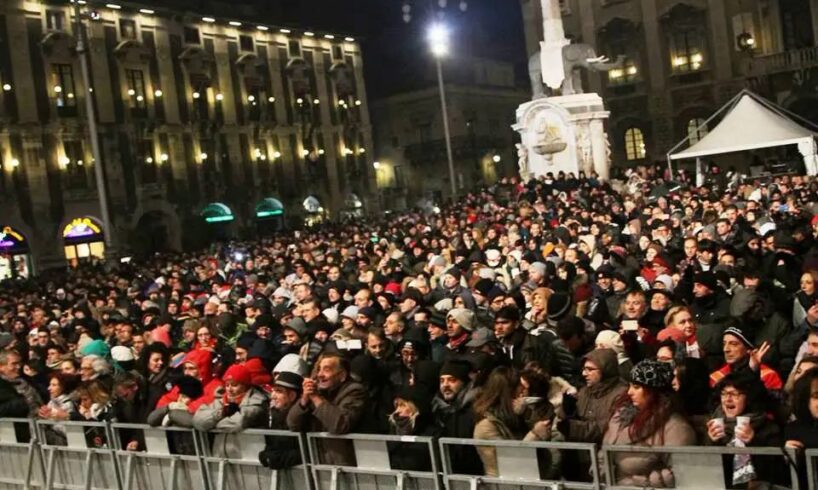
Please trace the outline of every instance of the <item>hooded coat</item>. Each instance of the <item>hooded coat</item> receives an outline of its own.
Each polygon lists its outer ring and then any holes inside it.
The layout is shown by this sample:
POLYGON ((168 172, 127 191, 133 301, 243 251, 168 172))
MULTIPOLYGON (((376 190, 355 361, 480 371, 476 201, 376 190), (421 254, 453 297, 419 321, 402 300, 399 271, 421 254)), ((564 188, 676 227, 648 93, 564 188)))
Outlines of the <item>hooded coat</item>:
MULTIPOLYGON (((599 368, 602 378, 596 385, 582 387, 577 394, 576 412, 563 414, 567 427, 566 440, 573 442, 591 442, 598 443, 601 439, 611 417, 615 400, 627 391, 627 385, 620 375, 617 359, 617 355, 612 349, 595 349, 584 357, 599 368)), ((563 406, 563 412, 569 411, 570 407, 563 406)))

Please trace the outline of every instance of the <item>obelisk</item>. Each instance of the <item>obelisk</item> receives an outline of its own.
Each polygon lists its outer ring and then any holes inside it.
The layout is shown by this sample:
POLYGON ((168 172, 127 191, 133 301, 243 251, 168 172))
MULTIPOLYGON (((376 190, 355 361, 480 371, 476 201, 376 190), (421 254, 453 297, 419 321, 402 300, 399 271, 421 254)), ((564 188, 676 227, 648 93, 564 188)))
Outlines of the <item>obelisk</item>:
POLYGON ((564 71, 562 51, 564 46, 570 43, 565 37, 559 0, 540 0, 543 14, 543 36, 544 40, 540 42, 542 75, 544 83, 553 90, 560 90, 564 78, 564 71))

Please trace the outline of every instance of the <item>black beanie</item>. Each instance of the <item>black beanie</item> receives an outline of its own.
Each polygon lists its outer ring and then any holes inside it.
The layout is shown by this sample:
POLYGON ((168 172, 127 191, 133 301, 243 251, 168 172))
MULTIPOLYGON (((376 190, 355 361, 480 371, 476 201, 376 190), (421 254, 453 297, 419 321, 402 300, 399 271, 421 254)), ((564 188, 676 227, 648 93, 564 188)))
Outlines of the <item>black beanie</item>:
POLYGON ((451 360, 444 363, 440 371, 440 376, 449 375, 459 379, 464 382, 469 382, 469 374, 471 370, 470 363, 456 360, 451 360))
POLYGON ((176 381, 176 385, 179 389, 180 394, 184 395, 193 400, 200 398, 203 394, 203 389, 201 381, 199 379, 189 376, 183 376, 176 381))

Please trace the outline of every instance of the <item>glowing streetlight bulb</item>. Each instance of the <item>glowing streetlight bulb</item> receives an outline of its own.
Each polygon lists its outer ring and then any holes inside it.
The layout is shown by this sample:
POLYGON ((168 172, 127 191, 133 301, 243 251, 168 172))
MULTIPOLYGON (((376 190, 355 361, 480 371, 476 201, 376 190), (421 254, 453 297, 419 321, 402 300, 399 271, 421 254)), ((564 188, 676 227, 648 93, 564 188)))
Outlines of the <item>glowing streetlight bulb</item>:
POLYGON ((208 154, 204 152, 203 152, 201 153, 200 154, 200 160, 204 161, 208 159, 208 154))
POLYGON ((194 100, 195 99, 199 99, 201 95, 200 94, 199 92, 193 92, 192 96, 194 100))
POLYGON ((374 169, 376 170, 380 169, 381 165, 382 164, 378 161, 375 161, 373 164, 374 169))
POLYGON ((169 155, 165 153, 162 153, 160 156, 160 161, 163 162, 167 162, 169 159, 169 155))
POLYGON ((431 25, 427 34, 427 38, 431 51, 434 56, 439 58, 447 55, 449 51, 449 32, 445 25, 438 23, 431 25))
POLYGON ((218 101, 222 101, 224 99, 224 95, 221 93, 219 93, 215 95, 215 99, 218 101))
POLYGON ((3 87, 2 85, 3 90, 7 92, 12 90, 12 86, 10 84, 6 83, 7 84, 3 84, 3 87))
POLYGON ((155 89, 154 96, 157 98, 161 98, 163 95, 163 91, 158 89, 156 91, 155 89))
POLYGON ((501 162, 502 159, 500 155, 495 154, 492 158, 492 159, 494 163, 498 163, 501 162))

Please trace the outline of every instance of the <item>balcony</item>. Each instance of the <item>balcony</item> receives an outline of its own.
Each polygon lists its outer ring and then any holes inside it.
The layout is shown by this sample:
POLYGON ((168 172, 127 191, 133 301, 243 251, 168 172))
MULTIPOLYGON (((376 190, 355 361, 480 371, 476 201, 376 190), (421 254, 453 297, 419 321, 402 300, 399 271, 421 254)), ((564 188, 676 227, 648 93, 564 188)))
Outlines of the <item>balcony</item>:
POLYGON ((799 70, 818 66, 818 46, 811 47, 754 57, 748 60, 746 72, 748 76, 755 76, 768 75, 799 70))

